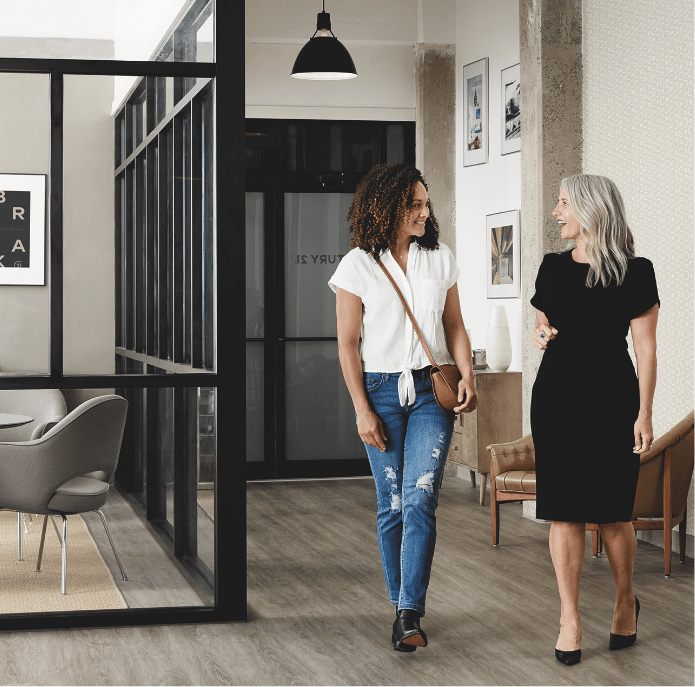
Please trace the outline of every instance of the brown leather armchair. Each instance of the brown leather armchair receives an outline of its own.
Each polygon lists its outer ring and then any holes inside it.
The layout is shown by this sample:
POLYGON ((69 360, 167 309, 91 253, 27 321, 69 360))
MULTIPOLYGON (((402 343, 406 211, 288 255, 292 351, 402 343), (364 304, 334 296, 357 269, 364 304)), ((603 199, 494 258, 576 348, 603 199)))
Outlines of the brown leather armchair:
POLYGON ((493 546, 499 545, 499 529, 500 525, 499 510, 499 504, 505 502, 516 502, 536 499, 536 487, 535 456, 532 435, 529 434, 518 440, 513 442, 488 445, 487 449, 491 454, 490 477, 491 515, 493 546))
MULTIPOLYGON (((681 563, 685 560, 686 525, 687 519, 687 497, 693 473, 694 461, 693 429, 695 412, 690 412, 686 417, 653 443, 651 449, 640 456, 640 471, 632 519, 635 530, 662 529, 664 537, 665 576, 669 577, 671 573, 671 532, 674 526, 679 524, 679 559, 681 563)), ((594 557, 598 556, 603 548, 598 525, 588 523, 586 528, 592 530, 592 550, 594 557)))

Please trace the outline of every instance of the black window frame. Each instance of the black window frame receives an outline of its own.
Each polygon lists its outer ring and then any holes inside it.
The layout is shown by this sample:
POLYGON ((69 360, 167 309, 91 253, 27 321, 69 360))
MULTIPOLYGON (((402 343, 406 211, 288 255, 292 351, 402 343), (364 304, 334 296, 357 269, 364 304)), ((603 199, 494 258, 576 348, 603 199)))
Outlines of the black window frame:
MULTIPOLYGON (((63 371, 63 112, 64 75, 174 77, 215 79, 215 158, 226 162, 215 166, 215 187, 224 190, 213 198, 215 216, 235 226, 244 226, 244 101, 238 94, 243 92, 244 39, 244 5, 234 0, 215 0, 215 31, 222 26, 223 39, 216 42, 215 63, 21 58, 0 58, 0 73, 44 73, 49 75, 50 103, 50 152, 48 201, 49 369, 49 375, 2 376, 0 389, 31 389, 172 388, 179 394, 187 387, 218 388, 217 416, 224 419, 224 431, 218 434, 218 457, 215 490, 215 583, 214 604, 209 607, 132 608, 112 611, 82 611, 0 615, 0 631, 129 626, 237 621, 247 620, 245 445, 245 388, 237 382, 245 376, 244 298, 232 297, 245 291, 244 233, 218 232, 215 249, 219 257, 215 283, 218 312, 224 313, 225 320, 240 324, 226 329, 217 344, 217 371, 176 374, 65 375, 63 371), (217 507, 222 500, 225 508, 217 507)), ((126 141, 120 141, 118 127, 115 138, 127 150, 126 141)), ((123 323, 116 321, 117 335, 123 323)), ((128 130, 119 129, 127 139, 128 130)))

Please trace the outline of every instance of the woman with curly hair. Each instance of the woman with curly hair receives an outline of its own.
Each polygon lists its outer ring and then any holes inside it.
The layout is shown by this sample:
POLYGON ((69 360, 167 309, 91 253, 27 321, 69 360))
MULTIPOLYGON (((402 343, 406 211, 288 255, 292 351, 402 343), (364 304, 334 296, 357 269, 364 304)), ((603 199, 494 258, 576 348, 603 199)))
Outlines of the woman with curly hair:
POLYGON ((439 231, 423 177, 417 169, 408 165, 381 165, 367 174, 358 186, 348 216, 353 234, 350 251, 342 260, 328 284, 336 294, 339 357, 345 381, 355 407, 358 432, 365 445, 376 485, 378 541, 388 593, 397 614, 391 638, 395 650, 409 652, 428 644, 421 627, 436 538, 435 511, 455 416, 444 412, 435 400, 429 376, 430 364, 396 291, 374 258, 378 256, 400 288, 438 365, 456 364, 462 375, 455 412, 471 412, 476 406, 470 344, 462 318, 457 287, 458 269, 449 247, 439 243, 439 231))

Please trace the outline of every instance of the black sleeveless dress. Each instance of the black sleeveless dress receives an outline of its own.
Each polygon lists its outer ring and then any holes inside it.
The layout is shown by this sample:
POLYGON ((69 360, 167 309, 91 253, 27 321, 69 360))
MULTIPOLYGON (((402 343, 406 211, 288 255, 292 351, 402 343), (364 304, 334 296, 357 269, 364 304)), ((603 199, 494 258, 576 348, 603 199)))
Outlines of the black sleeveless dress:
POLYGON ((540 519, 584 523, 627 522, 631 519, 639 471, 639 455, 634 453, 634 426, 639 410, 639 388, 634 366, 628 352, 627 339, 630 321, 660 302, 652 262, 645 258, 629 259, 626 278, 619 287, 614 280, 605 288, 600 284, 590 288, 584 284, 590 265, 575 262, 569 252, 545 255, 538 272, 532 305, 546 315, 551 326, 558 330, 556 338, 548 343, 532 392, 531 425, 536 457, 537 500, 536 517, 540 519))

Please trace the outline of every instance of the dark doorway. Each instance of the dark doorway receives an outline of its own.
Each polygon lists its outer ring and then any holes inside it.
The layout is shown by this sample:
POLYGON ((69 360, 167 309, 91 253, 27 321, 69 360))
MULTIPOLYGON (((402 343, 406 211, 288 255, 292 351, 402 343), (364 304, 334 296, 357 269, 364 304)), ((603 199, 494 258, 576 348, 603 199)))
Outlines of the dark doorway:
POLYGON ((247 477, 251 479, 369 475, 369 465, 355 428, 354 409, 339 367, 334 296, 326 284, 342 258, 349 250, 350 236, 346 218, 357 183, 368 170, 383 162, 415 162, 415 126, 413 122, 246 120, 246 197, 247 477))

